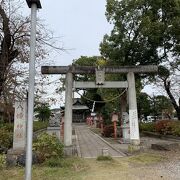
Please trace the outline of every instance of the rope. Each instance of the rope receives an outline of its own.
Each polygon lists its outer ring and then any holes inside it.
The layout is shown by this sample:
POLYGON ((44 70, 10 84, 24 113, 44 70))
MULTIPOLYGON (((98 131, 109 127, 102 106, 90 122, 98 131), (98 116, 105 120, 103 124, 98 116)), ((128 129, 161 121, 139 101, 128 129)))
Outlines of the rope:
POLYGON ((89 98, 82 96, 78 91, 74 91, 83 98, 89 101, 99 103, 104 103, 113 101, 118 98, 122 96, 127 90, 126 88, 122 93, 117 96, 113 98, 108 100, 100 101, 93 100, 89 98))

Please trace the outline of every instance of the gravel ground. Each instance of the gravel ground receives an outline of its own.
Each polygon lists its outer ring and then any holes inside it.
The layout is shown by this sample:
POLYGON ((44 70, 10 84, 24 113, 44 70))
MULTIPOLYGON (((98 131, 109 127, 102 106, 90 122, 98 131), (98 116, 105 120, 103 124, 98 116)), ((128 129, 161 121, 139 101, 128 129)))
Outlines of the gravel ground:
POLYGON ((174 150, 166 152, 165 151, 161 152, 155 152, 160 154, 162 155, 166 158, 168 159, 164 161, 166 162, 158 163, 158 165, 155 165, 154 168, 161 172, 162 176, 162 177, 166 177, 168 176, 171 178, 169 179, 176 180, 180 180, 180 150, 172 151, 174 150))
MULTIPOLYGON (((133 154, 139 154, 142 152, 146 153, 150 153, 159 155, 163 157, 163 161, 143 166, 134 165, 132 163, 131 175, 127 174, 126 177, 127 180, 132 180, 130 179, 137 180, 180 180, 180 141, 171 139, 163 139, 144 136, 142 136, 141 139, 141 148, 140 152, 136 152, 133 154), (172 144, 174 143, 178 143, 179 145, 179 149, 174 149, 173 145, 171 151, 156 150, 152 150, 151 148, 151 144, 172 144)), ((106 138, 102 137, 115 148, 129 155, 133 155, 128 152, 128 145, 130 144, 121 144, 119 139, 115 140, 112 138, 106 138)))
MULTIPOLYGON (((180 180, 180 141, 166 140, 157 138, 147 137, 141 137, 141 151, 137 153, 139 153, 144 152, 156 154, 161 156, 164 157, 164 160, 155 164, 151 164, 147 166, 143 167, 139 167, 133 166, 134 170, 135 170, 133 174, 134 176, 133 180, 161 180, 159 179, 168 180, 180 180), (164 144, 178 143, 179 145, 179 149, 172 149, 171 151, 153 150, 151 148, 151 144, 155 144, 157 143, 166 143, 164 144)), ((128 153, 128 144, 120 144, 119 141, 115 141, 114 139, 105 138, 111 145, 120 150, 130 155, 132 155, 128 153)), ((132 176, 128 178, 128 180, 132 178, 132 176)))

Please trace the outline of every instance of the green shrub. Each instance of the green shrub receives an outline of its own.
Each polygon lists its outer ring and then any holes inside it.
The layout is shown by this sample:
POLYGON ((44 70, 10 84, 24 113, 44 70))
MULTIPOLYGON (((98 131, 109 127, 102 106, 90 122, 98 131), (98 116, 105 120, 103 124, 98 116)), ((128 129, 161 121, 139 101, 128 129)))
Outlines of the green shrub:
POLYGON ((47 159, 51 157, 58 158, 63 156, 63 144, 54 136, 46 134, 48 133, 44 133, 40 135, 37 138, 36 142, 34 142, 33 146, 33 150, 37 153, 38 157, 40 163, 47 159))
POLYGON ((64 162, 62 158, 56 158, 52 157, 52 158, 46 160, 44 164, 45 165, 49 167, 63 167, 63 162, 64 162))
POLYGON ((14 128, 14 124, 12 123, 4 123, 0 124, 0 129, 2 129, 6 130, 10 132, 13 132, 14 128))
POLYGON ((48 124, 48 121, 34 121, 33 124, 33 130, 34 132, 42 129, 47 128, 48 124))
POLYGON ((13 141, 13 124, 11 123, 4 123, 0 124, 0 148, 8 149, 12 147, 13 141))
POLYGON ((176 136, 180 136, 180 121, 175 121, 171 124, 172 130, 172 135, 176 136))
POLYGON ((108 125, 103 128, 103 132, 102 135, 106 137, 112 137, 113 133, 114 133, 114 129, 113 125, 108 125))
POLYGON ((97 161, 112 161, 113 160, 111 156, 101 156, 103 155, 97 157, 97 161))
POLYGON ((0 154, 0 169, 4 168, 6 165, 6 156, 4 154, 0 154))
MULTIPOLYGON (((0 148, 3 148, 8 149, 12 147, 13 143, 13 137, 14 123, 1 123, 0 126, 0 148)), ((33 130, 36 131, 47 127, 48 126, 48 122, 41 122, 38 121, 33 123, 34 125, 32 126, 34 126, 33 130)))
POLYGON ((139 127, 140 131, 145 131, 154 132, 155 130, 155 123, 140 123, 139 127))
POLYGON ((12 147, 13 141, 13 133, 8 131, 9 130, 7 130, 3 128, 1 129, 0 130, 0 147, 7 148, 8 149, 12 147))

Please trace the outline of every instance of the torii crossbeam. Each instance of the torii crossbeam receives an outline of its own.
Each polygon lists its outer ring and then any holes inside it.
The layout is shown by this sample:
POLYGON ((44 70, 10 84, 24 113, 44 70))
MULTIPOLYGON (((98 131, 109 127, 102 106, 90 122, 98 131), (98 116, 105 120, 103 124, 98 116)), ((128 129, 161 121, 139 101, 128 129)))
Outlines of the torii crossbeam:
MULTIPOLYGON (((41 74, 66 74, 69 72, 70 72, 74 74, 94 74, 96 69, 97 69, 97 66, 83 66, 74 65, 70 66, 42 66, 41 72, 43 73, 41 74)), ((137 73, 152 73, 157 72, 158 68, 156 65, 150 65, 146 66, 141 65, 143 66, 107 66, 109 67, 104 66, 102 67, 106 74, 114 74, 118 73, 121 74, 125 74, 130 72, 137 73)))

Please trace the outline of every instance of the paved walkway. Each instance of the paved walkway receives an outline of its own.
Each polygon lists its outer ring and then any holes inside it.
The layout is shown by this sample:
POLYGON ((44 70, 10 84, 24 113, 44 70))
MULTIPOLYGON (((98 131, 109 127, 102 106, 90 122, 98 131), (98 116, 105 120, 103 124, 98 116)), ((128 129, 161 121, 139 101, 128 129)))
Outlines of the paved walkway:
POLYGON ((104 141, 102 138, 91 131, 90 130, 88 127, 88 126, 80 124, 75 124, 74 126, 77 137, 77 140, 79 148, 79 153, 81 157, 86 158, 96 158, 100 155, 102 155, 102 149, 107 147, 109 155, 112 157, 121 157, 125 156, 125 154, 118 150, 112 147, 109 143, 104 141))

